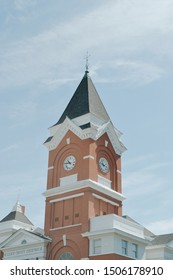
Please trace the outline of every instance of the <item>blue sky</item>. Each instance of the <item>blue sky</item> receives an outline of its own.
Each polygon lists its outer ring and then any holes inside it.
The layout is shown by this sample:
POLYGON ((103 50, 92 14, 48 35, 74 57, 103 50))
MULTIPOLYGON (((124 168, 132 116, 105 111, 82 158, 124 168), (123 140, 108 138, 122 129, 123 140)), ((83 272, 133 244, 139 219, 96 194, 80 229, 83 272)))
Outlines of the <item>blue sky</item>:
POLYGON ((90 75, 114 125, 123 132, 122 141, 127 148, 122 157, 123 192, 126 197, 123 212, 156 233, 162 233, 173 232, 173 184, 173 151, 172 147, 173 139, 172 123, 173 117, 173 95, 172 91, 173 85, 173 0, 99 0, 91 1, 75 0, 71 1, 55 0, 16 0, 12 1, 0 0, 0 113, 1 140, 0 145, 0 220, 11 210, 19 196, 21 203, 26 204, 26 214, 37 226, 43 226, 44 214, 44 198, 42 194, 45 190, 46 184, 48 152, 42 144, 49 135, 47 129, 58 120, 83 76, 85 69, 85 57, 87 50, 90 54, 89 63, 90 75))

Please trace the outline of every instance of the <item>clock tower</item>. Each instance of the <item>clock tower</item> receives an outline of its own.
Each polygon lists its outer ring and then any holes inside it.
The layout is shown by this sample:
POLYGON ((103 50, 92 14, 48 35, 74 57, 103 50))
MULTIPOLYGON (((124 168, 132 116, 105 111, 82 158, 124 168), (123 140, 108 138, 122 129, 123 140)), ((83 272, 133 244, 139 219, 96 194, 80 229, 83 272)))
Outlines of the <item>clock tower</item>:
POLYGON ((47 259, 89 259, 89 240, 85 233, 90 233, 90 222, 91 218, 99 216, 114 214, 121 217, 122 213, 122 202, 124 198, 121 188, 121 154, 126 150, 120 139, 121 133, 113 125, 109 117, 90 77, 87 70, 70 101, 57 123, 50 128, 50 137, 45 141, 44 145, 48 148, 49 154, 47 184, 47 189, 44 194, 46 198, 45 219, 45 234, 51 238, 52 242, 48 245, 47 254, 47 259))

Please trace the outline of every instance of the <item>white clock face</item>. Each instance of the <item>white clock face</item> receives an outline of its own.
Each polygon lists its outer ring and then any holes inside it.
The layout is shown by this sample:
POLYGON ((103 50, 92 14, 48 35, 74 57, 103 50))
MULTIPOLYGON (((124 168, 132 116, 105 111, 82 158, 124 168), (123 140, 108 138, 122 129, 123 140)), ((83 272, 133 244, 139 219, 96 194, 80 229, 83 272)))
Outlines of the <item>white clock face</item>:
POLYGON ((64 169, 68 171, 69 170, 73 169, 76 163, 76 158, 72 155, 71 155, 67 157, 66 158, 64 161, 64 169))
POLYGON ((99 160, 99 167, 102 172, 107 173, 109 170, 109 165, 107 159, 106 159, 103 157, 102 156, 99 160))

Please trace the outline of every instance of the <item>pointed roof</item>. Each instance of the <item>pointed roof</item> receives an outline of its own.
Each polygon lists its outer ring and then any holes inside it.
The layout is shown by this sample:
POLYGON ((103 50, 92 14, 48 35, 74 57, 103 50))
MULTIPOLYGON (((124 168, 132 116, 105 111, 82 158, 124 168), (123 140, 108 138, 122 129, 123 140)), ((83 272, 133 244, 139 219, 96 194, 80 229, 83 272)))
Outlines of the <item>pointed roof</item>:
POLYGON ((12 211, 16 211, 24 214, 25 207, 20 204, 19 201, 17 201, 12 210, 12 211))
POLYGON ((120 155, 126 150, 125 146, 121 143, 120 138, 122 133, 114 127, 106 110, 88 73, 87 69, 80 83, 63 113, 57 123, 50 127, 49 130, 51 135, 47 139, 44 144, 50 151, 55 149, 69 129, 81 139, 91 138, 95 140, 101 137, 102 133, 107 133, 115 150, 118 155, 120 155))
POLYGON ((0 221, 0 223, 14 220, 21 222, 26 224, 33 225, 30 221, 24 214, 24 208, 18 201, 14 206, 11 212, 0 221))
MULTIPOLYGON (((153 238, 155 237, 154 233, 151 232, 151 231, 144 227, 144 232, 145 236, 153 238)), ((123 215, 123 219, 124 217, 125 219, 138 224, 140 225, 142 224, 140 224, 129 216, 127 215, 123 215)))
POLYGON ((151 243, 151 245, 158 245, 167 244, 172 241, 173 241, 173 233, 167 233, 169 234, 164 234, 156 236, 151 243))
POLYGON ((75 119, 73 118, 79 117, 88 113, 91 113, 100 119, 106 122, 108 122, 110 119, 100 98, 91 79, 88 74, 88 71, 85 71, 85 74, 75 92, 65 110, 59 120, 55 125, 61 124, 65 119, 67 117, 70 119, 75 119))

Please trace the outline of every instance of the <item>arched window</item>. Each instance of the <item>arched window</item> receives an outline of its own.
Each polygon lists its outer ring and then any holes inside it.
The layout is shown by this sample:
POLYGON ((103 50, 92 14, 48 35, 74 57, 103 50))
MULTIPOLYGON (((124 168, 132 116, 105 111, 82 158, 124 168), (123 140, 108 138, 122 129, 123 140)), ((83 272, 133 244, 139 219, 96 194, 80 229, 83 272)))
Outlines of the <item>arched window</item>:
POLYGON ((65 252, 61 254, 59 258, 59 260, 73 260, 73 257, 71 253, 69 252, 65 252))
POLYGON ((25 240, 22 240, 21 244, 23 245, 27 243, 28 242, 24 239, 25 240))

